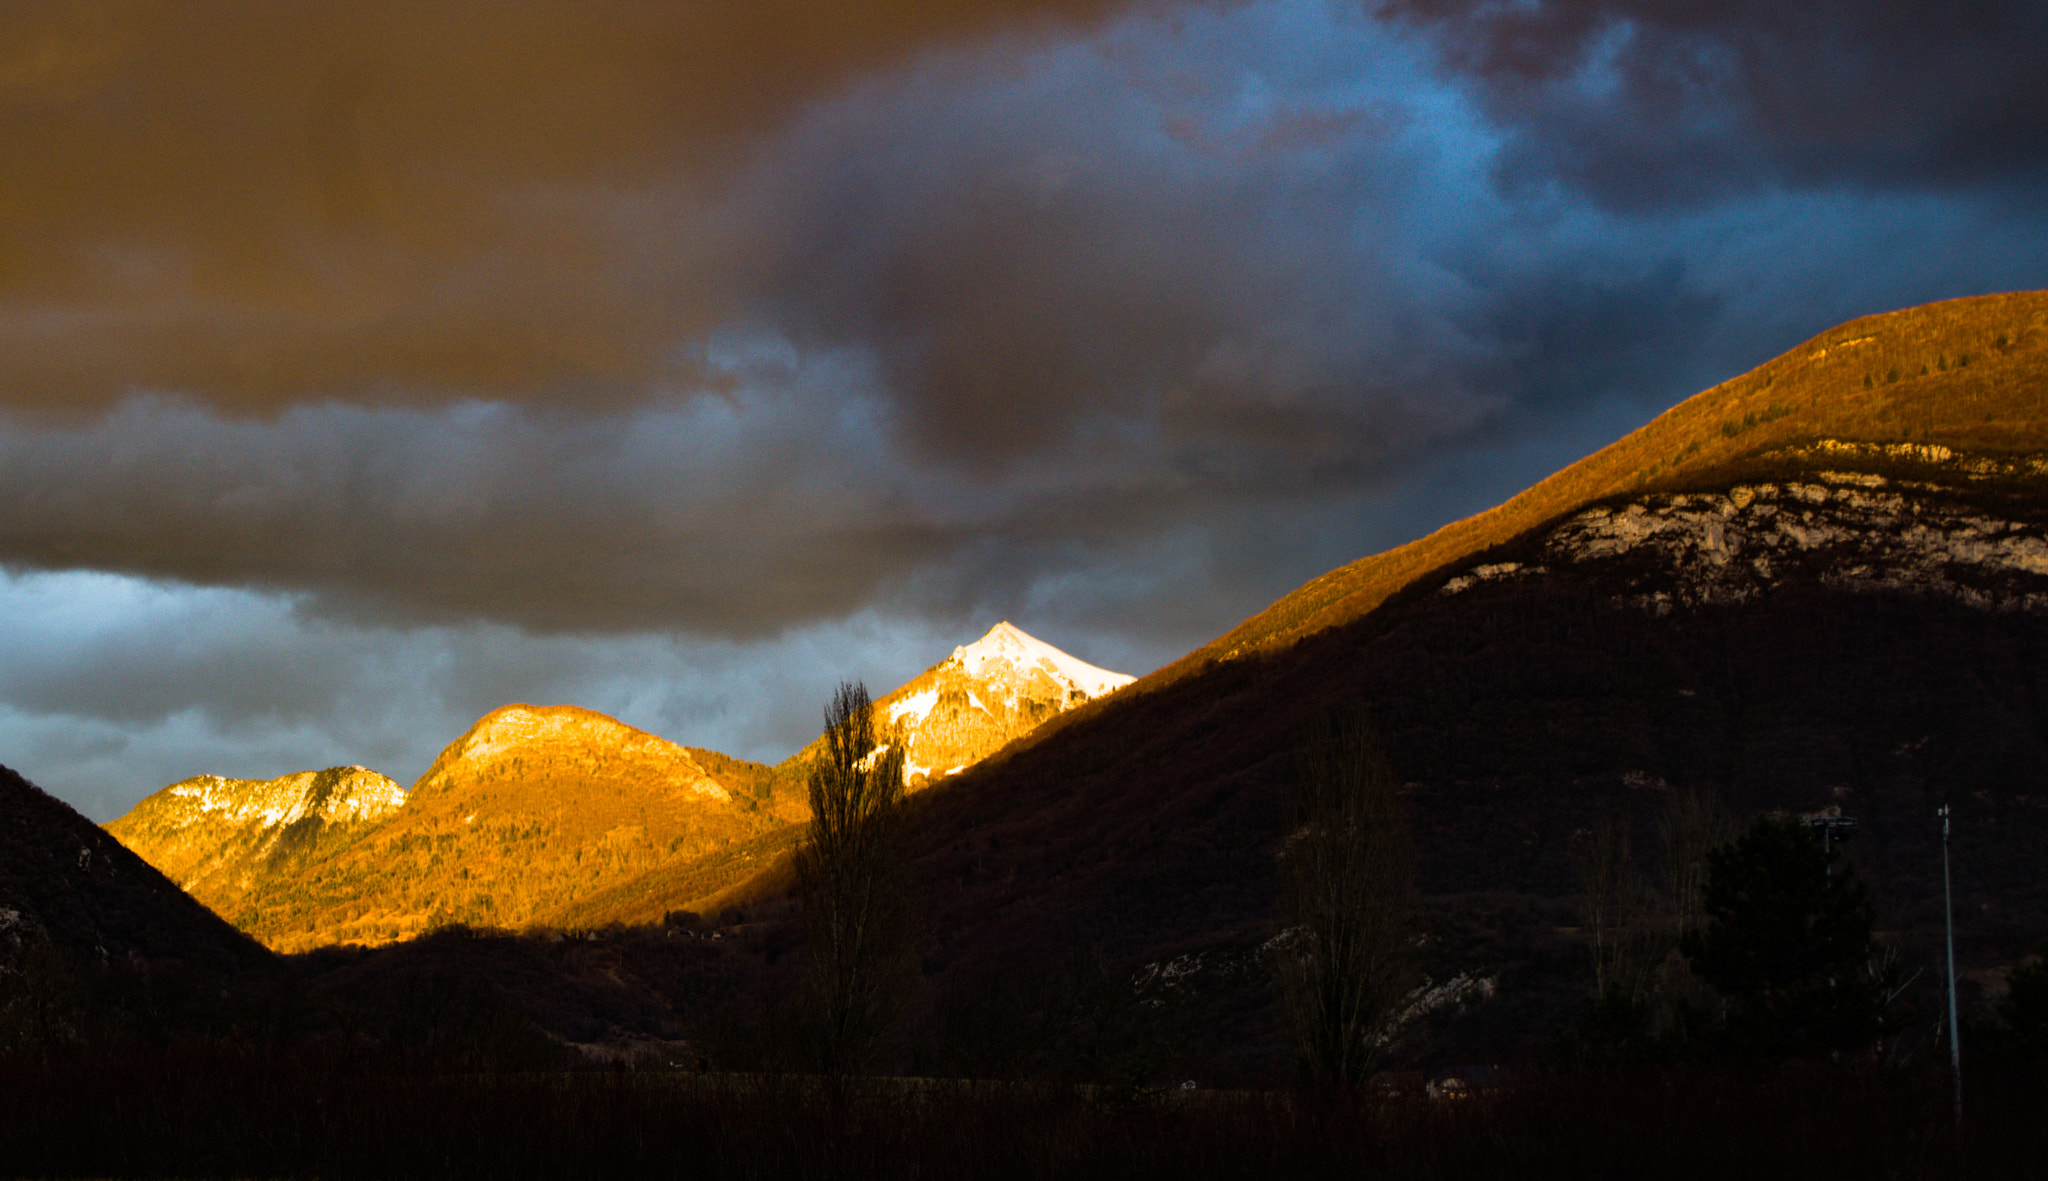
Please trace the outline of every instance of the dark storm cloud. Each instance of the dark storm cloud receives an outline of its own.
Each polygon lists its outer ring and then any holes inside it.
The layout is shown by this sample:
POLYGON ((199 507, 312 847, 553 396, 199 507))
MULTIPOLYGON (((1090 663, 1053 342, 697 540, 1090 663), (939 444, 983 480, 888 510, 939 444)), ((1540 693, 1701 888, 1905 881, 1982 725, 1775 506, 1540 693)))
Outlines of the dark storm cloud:
MULTIPOLYGON (((173 300, 180 315, 217 316, 221 344, 199 352, 210 363, 246 358, 266 383, 163 376, 198 354, 123 322, 135 310, 103 285, 83 292, 83 310, 46 302, 7 324, 25 351, 73 348, 81 366, 158 368, 158 382, 190 393, 132 396, 85 420, 18 417, 0 443, 0 557, 29 569, 98 569, 202 585, 248 586, 309 595, 307 610, 363 620, 444 621, 480 617, 543 630, 675 627, 708 636, 761 637, 879 603, 964 617, 1022 594, 1018 586, 1151 553, 1147 540, 1190 514, 1241 519, 1229 502, 1317 496, 1397 465, 1403 449, 1422 448, 1483 419, 1497 400, 1466 382, 1476 351, 1436 298, 1459 281, 1419 257, 1402 233, 1437 150, 1399 98, 1413 62, 1394 61, 1372 88, 1327 47, 1306 54, 1288 29, 1224 18, 1163 30, 1143 22, 1103 43, 1039 42, 937 49, 885 77, 846 80, 814 109, 779 108, 748 152, 722 162, 718 192, 681 193, 696 160, 652 170, 624 132, 604 152, 567 136, 522 149, 516 168, 455 137, 436 149, 484 153, 459 171, 464 193, 497 198, 528 221, 484 229, 426 219, 457 242, 450 256, 485 273, 433 287, 437 315, 341 317, 268 292, 223 310, 212 303, 173 300), (555 205, 502 185, 552 168, 574 207, 602 178, 620 223, 646 237, 587 248, 543 238, 521 252, 467 233, 511 234, 544 223, 555 205), (581 373, 603 395, 596 363, 581 369, 522 354, 522 323, 544 324, 555 347, 621 364, 630 399, 531 388, 581 373), (486 383, 490 402, 376 406, 445 361, 451 376, 474 338, 504 343, 467 377, 447 376, 444 395, 486 383), (721 311, 692 329, 667 321, 673 288, 697 283, 721 311), (635 348, 624 340, 648 324, 666 363, 688 368, 627 383, 635 348), (296 334, 367 331, 375 339, 328 340, 333 362, 309 367, 296 334), (559 290, 521 280, 560 263, 559 290), (678 242, 707 253, 651 258, 678 242), (252 397, 269 416, 237 417, 252 397)), ((296 228, 351 224, 374 152, 341 132, 312 139, 340 197, 278 214, 296 228)), ((322 129, 371 103, 390 64, 335 73, 307 98, 322 129)), ((343 267, 336 282, 354 299, 359 264, 437 273, 433 236, 343 267)), ((184 232, 200 254, 240 249, 240 238, 184 232)), ((489 68, 580 78, 592 64, 489 68)))
POLYGON ((915 454, 984 473, 1096 438, 1126 446, 1135 432, 1198 482, 1263 487, 1358 471, 1470 420, 1476 409, 1461 372, 1470 352, 1435 307, 1451 282, 1393 228, 1411 224, 1438 149, 1397 98, 1329 86, 1312 47, 1240 41, 1232 58, 1209 44, 1175 45, 1177 59, 1134 37, 1104 48, 1114 70, 1080 53, 1047 54, 1028 75, 960 86, 969 69, 942 61, 866 88, 793 128, 751 179, 760 218, 764 297, 798 341, 871 348, 892 401, 894 430, 915 454))
POLYGON ((1543 0, 1501 5, 1486 0, 1385 0, 1375 10, 1431 31, 1452 74, 1475 82, 1490 114, 1517 135, 1499 164, 1508 185, 1556 179, 1619 210, 1709 202, 1782 184, 1847 186, 1863 190, 2038 187, 2048 174, 2048 10, 2035 0, 1968 0, 1937 4, 1851 0, 1781 3, 1770 0, 1543 0))
POLYGON ((1496 268, 1471 274, 1473 284, 1487 293, 1468 321, 1474 336, 1491 342, 1497 359, 1493 376, 1511 394, 1515 416, 1566 413, 1600 397, 1634 391, 1654 397, 1670 393, 1671 376, 1687 371, 1692 354, 1720 316, 1727 295, 1710 289, 1677 257, 1643 259, 1596 254, 1560 260, 1557 269, 1524 273, 1496 268))
POLYGON ((1043 50, 1119 16, 1168 6, 1075 0, 968 6, 907 2, 825 11, 787 0, 759 5, 44 5, 13 9, 0 68, 0 158, 9 206, 0 237, 0 396, 17 408, 104 410, 132 389, 171 390, 234 413, 270 413, 298 401, 427 402, 467 397, 594 407, 633 407, 662 389, 729 389, 730 376, 705 362, 706 339, 733 322, 766 322, 803 345, 858 349, 877 364, 897 437, 924 455, 984 469, 1060 446, 1091 424, 1134 419, 1174 437, 1177 462, 1243 482, 1246 464, 1292 447, 1291 471, 1355 468, 1336 438, 1428 436, 1446 412, 1415 403, 1416 389, 1449 389, 1437 361, 1451 345, 1426 319, 1403 323, 1404 250, 1359 242, 1361 204, 1395 215, 1415 142, 1397 102, 1310 99, 1236 120, 1246 85, 1298 70, 1303 46, 1270 43, 1239 64, 1210 19, 1223 5, 1186 5, 1191 23, 1145 26, 1117 43, 1124 79, 1043 50))
POLYGON ((102 407, 133 386, 184 390, 221 405, 262 411, 303 396, 627 396, 657 377, 698 377, 671 352, 675 341, 729 311, 715 244, 665 238, 676 209, 713 191, 758 135, 851 79, 953 41, 1083 27, 1117 6, 1100 0, 1047 0, 959 5, 920 0, 823 6, 789 0, 689 4, 515 0, 505 3, 15 3, 0 16, 0 397, 17 406, 102 407))

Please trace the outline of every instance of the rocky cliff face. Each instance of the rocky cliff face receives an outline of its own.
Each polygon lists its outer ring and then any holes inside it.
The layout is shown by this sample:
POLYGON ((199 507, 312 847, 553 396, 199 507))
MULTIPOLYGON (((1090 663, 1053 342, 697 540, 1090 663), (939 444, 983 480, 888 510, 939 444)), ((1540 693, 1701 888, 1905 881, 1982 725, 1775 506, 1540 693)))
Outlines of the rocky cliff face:
POLYGON ((1675 607, 1749 603, 1781 583, 1807 582, 1849 592, 1899 592, 1949 599, 1984 610, 2048 612, 2048 524, 2027 500, 1998 495, 1998 486, 2040 477, 2043 461, 1965 457, 1943 447, 1900 444, 1889 447, 1823 442, 1795 458, 1834 458, 1842 469, 1816 468, 1802 478, 1735 485, 1723 492, 1662 494, 1584 509, 1547 533, 1527 560, 1478 564, 1448 579, 1438 593, 1455 596, 1485 582, 1532 579, 1563 568, 1600 569, 1616 578, 1620 601, 1663 615, 1675 607), (1865 470, 1875 461, 1902 461, 1914 469, 1906 478, 1865 470))
POLYGON ((959 772, 1061 712, 1122 687, 1134 678, 1088 665, 1002 621, 976 643, 959 647, 947 659, 878 701, 878 723, 906 748, 906 780, 914 787, 959 772))
POLYGON ((405 801, 405 794, 393 780, 358 765, 297 773, 270 780, 244 780, 208 775, 181 781, 153 794, 106 828, 116 838, 186 890, 202 897, 221 898, 246 889, 259 880, 292 873, 310 859, 330 853, 397 812, 405 801))

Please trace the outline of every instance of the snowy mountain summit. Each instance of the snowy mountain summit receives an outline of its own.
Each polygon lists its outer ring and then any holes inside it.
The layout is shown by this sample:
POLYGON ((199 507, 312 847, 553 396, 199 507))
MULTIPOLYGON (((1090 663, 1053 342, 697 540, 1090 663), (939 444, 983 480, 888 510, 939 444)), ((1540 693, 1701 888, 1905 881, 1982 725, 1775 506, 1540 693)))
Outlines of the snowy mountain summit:
POLYGON ((1133 681, 1133 677, 1097 668, 1031 636, 1006 621, 999 623, 974 644, 957 647, 947 663, 956 664, 970 678, 987 681, 1008 677, 1028 679, 1040 672, 1082 700, 1100 696, 1133 681))
POLYGON ((1057 714, 1129 684, 1134 678, 1095 667, 1002 621, 975 643, 959 647, 945 660, 878 702, 880 722, 906 749, 906 778, 913 787, 961 771, 1057 714))

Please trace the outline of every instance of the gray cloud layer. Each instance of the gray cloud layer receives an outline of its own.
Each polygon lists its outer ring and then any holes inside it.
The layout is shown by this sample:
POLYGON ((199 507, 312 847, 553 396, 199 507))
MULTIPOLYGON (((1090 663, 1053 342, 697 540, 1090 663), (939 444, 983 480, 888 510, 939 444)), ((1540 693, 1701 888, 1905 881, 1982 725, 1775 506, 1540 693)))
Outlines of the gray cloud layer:
MULTIPOLYGON (((1220 16, 1161 49, 1147 21, 1080 43, 1025 42, 941 49, 790 115, 739 151, 652 168, 591 103, 589 132, 613 148, 578 171, 558 159, 589 148, 567 131, 545 135, 512 166, 490 155, 462 180, 497 203, 494 239, 434 203, 405 206, 455 247, 407 246, 396 257, 436 281, 401 288, 436 308, 357 320, 262 289, 259 323, 233 316, 187 350, 105 322, 135 312, 126 290, 101 283, 93 328, 37 338, 75 373, 107 367, 105 389, 72 388, 73 406, 141 387, 90 417, 25 418, 5 447, 0 550, 19 563, 312 593, 319 609, 401 620, 499 619, 538 629, 670 628, 754 638, 905 594, 972 610, 1022 567, 1072 568, 1230 502, 1319 497, 1398 466, 1406 454, 1470 429, 1513 393, 1495 388, 1493 346, 1456 321, 1463 281, 1420 253, 1412 232, 1439 149, 1404 105, 1422 58, 1390 55, 1388 77, 1361 79, 1333 54, 1304 55, 1281 28, 1220 16), (579 365, 522 350, 535 322, 563 349, 618 359, 624 394, 579 365), (378 336, 337 345, 355 377, 303 354, 300 317, 320 331, 353 325, 378 336), (433 367, 467 349, 470 330, 497 347, 467 376, 433 367), (225 366, 256 357, 263 382, 184 370, 191 355, 225 366), (580 311, 568 315, 514 274, 546 271, 580 311), (562 215, 614 231, 568 246, 549 231, 562 215), (565 171, 546 202, 506 177, 565 171), (656 323, 640 366, 617 333, 656 323), (453 281, 469 265, 512 270, 453 281)), ((190 252, 226 261, 246 244, 223 223, 175 219, 157 228, 190 252)), ((331 289, 371 307, 390 293, 350 252, 331 289)), ((272 217, 312 242, 326 223, 281 199, 272 217)), ((213 315, 218 302, 183 292, 166 315, 213 315)), ((581 80, 590 64, 571 59, 524 81, 581 80)), ((47 305, 9 321, 25 337, 49 320, 47 305)), ((121 220, 104 214, 81 228, 80 248, 121 220)), ((318 249, 277 273, 321 275, 318 249)), ((1399 48, 1354 27, 1351 48, 1399 48)))

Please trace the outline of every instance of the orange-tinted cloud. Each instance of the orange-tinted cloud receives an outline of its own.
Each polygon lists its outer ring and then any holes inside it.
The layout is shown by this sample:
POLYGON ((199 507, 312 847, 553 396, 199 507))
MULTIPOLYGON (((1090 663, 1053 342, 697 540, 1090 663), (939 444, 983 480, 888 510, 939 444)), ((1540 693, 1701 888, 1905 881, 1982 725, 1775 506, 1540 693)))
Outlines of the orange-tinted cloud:
POLYGON ((705 3, 433 0, 393 5, 324 0, 289 3, 78 2, 9 4, 0 16, 0 404, 48 409, 101 407, 132 387, 175 388, 231 408, 262 411, 301 397, 436 397, 448 392, 613 397, 650 381, 698 377, 671 355, 674 341, 727 312, 731 291, 701 275, 722 265, 716 241, 689 224, 692 203, 717 192, 761 137, 808 103, 938 45, 1079 27, 1118 7, 1109 0, 958 4, 924 0, 825 6, 793 0, 709 0, 705 3))

